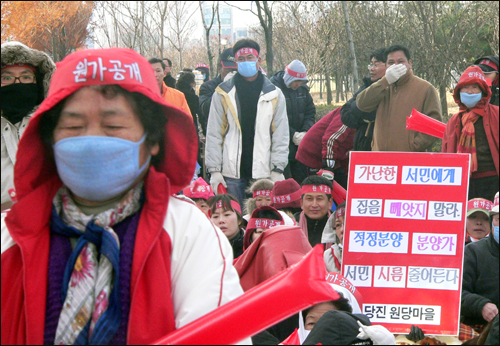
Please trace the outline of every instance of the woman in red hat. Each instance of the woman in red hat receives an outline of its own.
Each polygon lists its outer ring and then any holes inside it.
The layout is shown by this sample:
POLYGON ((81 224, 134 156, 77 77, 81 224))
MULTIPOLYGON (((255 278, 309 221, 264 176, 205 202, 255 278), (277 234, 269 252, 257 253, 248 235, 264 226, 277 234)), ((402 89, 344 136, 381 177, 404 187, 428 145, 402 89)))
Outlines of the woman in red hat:
POLYGON ((67 56, 56 68, 47 97, 36 111, 20 141, 14 175, 18 201, 2 221, 1 288, 1 344, 149 344, 200 317, 242 294, 237 273, 231 263, 231 248, 220 231, 191 203, 176 198, 172 195, 189 184, 195 167, 197 151, 195 128, 191 116, 163 102, 154 74, 148 61, 133 50, 113 48, 80 51, 67 56))
POLYGON ((454 91, 454 98, 459 107, 459 112, 450 119, 447 124, 442 144, 442 152, 449 153, 471 153, 469 190, 469 199, 478 198, 484 198, 492 201, 499 185, 499 107, 489 103, 491 91, 487 84, 484 74, 479 66, 471 66, 463 73, 454 91))

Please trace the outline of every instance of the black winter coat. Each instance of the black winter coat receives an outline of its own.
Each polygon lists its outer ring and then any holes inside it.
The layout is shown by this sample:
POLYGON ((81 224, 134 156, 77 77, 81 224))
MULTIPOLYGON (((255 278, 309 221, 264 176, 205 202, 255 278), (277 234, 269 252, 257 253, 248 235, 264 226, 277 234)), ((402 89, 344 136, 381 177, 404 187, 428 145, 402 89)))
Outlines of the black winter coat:
POLYGON ((363 78, 363 82, 364 84, 345 105, 341 108, 341 119, 342 123, 350 128, 356 129, 354 140, 353 151, 371 151, 371 145, 373 137, 373 133, 376 110, 372 112, 363 112, 358 109, 356 105, 356 99, 357 95, 374 83, 370 78, 363 78))
POLYGON ((486 325, 487 323, 482 316, 482 309, 486 303, 492 303, 499 307, 499 245, 494 239, 492 231, 490 235, 476 242, 465 245, 461 305, 461 322, 470 325, 481 324, 486 325))
POLYGON ((222 83, 222 79, 219 74, 217 77, 209 81, 202 84, 199 91, 199 120, 201 124, 204 135, 206 136, 206 132, 212 97, 218 85, 222 83))
POLYGON ((168 87, 175 88, 176 84, 176 79, 170 75, 170 72, 165 78, 164 76, 164 81, 167 86, 168 87))
POLYGON ((177 90, 181 91, 184 95, 186 99, 188 106, 189 107, 195 124, 197 133, 198 133, 198 129, 199 113, 200 113, 199 108, 199 98, 195 93, 195 92, 191 86, 177 83, 177 90))
POLYGON ((309 87, 305 85, 301 86, 296 90, 286 87, 283 79, 284 71, 279 71, 271 79, 272 83, 281 89, 286 99, 286 104, 289 126, 290 137, 289 154, 289 159, 294 160, 298 147, 298 146, 293 143, 293 135, 297 132, 306 132, 314 125, 316 110, 312 97, 309 91, 309 87))

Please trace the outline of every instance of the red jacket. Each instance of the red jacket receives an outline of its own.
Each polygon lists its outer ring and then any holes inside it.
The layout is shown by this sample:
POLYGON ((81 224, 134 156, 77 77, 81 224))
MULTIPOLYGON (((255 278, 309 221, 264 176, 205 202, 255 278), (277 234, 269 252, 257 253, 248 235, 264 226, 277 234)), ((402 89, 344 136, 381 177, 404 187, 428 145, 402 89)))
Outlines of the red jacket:
POLYGON ((466 85, 474 83, 479 84, 481 88, 486 94, 475 107, 474 111, 483 116, 483 124, 497 174, 499 175, 499 114, 499 107, 489 103, 489 99, 491 95, 491 90, 487 85, 483 75, 479 67, 471 66, 462 75, 454 91, 454 99, 460 108, 460 112, 452 116, 448 122, 446 128, 442 143, 442 153, 456 153, 461 134, 462 128, 461 118, 463 113, 467 110, 467 107, 461 103, 459 91, 466 85))
POLYGON ((335 168, 342 166, 347 173, 348 169, 349 152, 353 147, 355 130, 343 125, 340 114, 341 106, 325 116, 312 127, 306 134, 300 144, 296 155, 296 159, 305 165, 312 168, 322 168, 322 160, 336 160, 335 168))
MULTIPOLYGON (((135 240, 130 283, 130 308, 127 339, 127 344, 149 344, 213 310, 243 293, 237 273, 232 264, 232 248, 223 233, 212 224, 197 207, 188 202, 179 200, 171 195, 189 184, 196 160, 197 143, 192 141, 196 134, 191 117, 175 107, 164 105, 165 115, 168 119, 165 131, 165 156, 157 168, 151 167, 144 181, 145 202, 142 208, 135 240)), ((56 85, 72 82, 72 78, 56 78, 58 73, 73 76, 72 71, 79 60, 75 54, 89 55, 96 54, 97 50, 77 52, 66 58, 70 60, 67 65, 59 66, 53 78, 49 95, 32 118, 20 141, 14 173, 18 201, 7 214, 2 213, 1 226, 1 344, 43 344, 44 338, 50 232, 49 225, 53 198, 62 184, 52 158, 47 154, 39 134, 39 124, 44 112, 81 87, 77 85, 70 88, 56 85)), ((154 85, 154 76, 148 62, 129 49, 99 50, 105 59, 107 54, 112 58, 117 56, 123 60, 127 54, 138 60, 143 59, 140 63, 142 77, 145 83, 126 86, 130 91, 140 92, 154 100, 160 96, 146 90, 148 80, 150 85, 154 85)))

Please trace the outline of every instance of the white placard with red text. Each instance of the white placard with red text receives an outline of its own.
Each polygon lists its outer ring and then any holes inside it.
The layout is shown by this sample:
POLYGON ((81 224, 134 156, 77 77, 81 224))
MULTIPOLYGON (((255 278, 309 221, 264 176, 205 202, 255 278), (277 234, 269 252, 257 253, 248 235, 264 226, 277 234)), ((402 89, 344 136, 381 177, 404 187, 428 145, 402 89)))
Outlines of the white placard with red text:
POLYGON ((426 334, 458 335, 468 183, 470 155, 464 154, 373 152, 351 152, 345 224, 342 274, 358 288, 363 297, 362 311, 376 324, 381 324, 394 333, 409 333, 412 324, 421 327, 426 334))

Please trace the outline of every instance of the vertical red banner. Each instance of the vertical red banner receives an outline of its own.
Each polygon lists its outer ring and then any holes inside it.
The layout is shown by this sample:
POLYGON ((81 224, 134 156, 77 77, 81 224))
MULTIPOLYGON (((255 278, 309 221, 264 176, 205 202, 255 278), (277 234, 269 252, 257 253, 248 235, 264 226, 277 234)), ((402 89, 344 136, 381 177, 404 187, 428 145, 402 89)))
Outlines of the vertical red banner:
POLYGON ((465 154, 367 152, 351 152, 345 227, 342 274, 357 287, 363 296, 362 312, 370 318, 372 323, 382 325, 395 333, 408 333, 412 324, 420 326, 426 334, 458 335, 462 278, 464 244, 470 156, 465 154))

